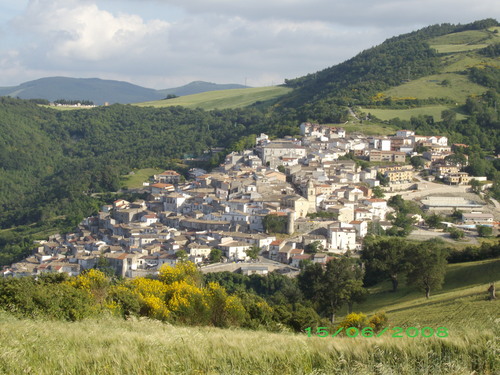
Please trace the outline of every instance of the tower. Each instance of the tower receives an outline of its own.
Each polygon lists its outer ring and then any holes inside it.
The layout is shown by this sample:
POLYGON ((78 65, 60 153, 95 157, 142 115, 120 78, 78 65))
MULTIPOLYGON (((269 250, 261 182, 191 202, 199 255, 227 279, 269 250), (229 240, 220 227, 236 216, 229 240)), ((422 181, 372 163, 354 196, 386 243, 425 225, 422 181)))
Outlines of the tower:
POLYGON ((309 179, 307 184, 306 191, 306 199, 308 200, 309 204, 309 212, 316 212, 316 190, 313 183, 311 179, 309 179))

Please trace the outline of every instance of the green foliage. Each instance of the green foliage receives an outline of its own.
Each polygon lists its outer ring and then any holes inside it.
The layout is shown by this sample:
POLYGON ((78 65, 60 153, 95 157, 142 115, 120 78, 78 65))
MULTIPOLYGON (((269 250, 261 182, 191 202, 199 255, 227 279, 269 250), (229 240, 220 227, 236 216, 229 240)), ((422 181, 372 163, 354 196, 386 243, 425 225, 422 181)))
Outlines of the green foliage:
POLYGON ((463 249, 452 249, 447 259, 449 263, 454 263, 469 262, 487 259, 491 259, 500 257, 500 241, 496 241, 496 243, 491 244, 483 242, 479 247, 470 246, 463 249))
POLYGON ((260 251, 260 249, 258 246, 254 245, 245 251, 246 255, 252 259, 257 259, 260 251))
POLYGON ((314 254, 318 252, 319 251, 323 250, 322 246, 320 241, 315 241, 305 246, 304 249, 305 253, 312 254, 314 254))
POLYGON ((366 271, 364 280, 366 284, 371 285, 381 280, 388 279, 392 282, 392 291, 396 293, 399 282, 401 276, 406 274, 410 267, 409 252, 409 245, 404 239, 398 238, 388 238, 384 237, 366 236, 364 243, 361 258, 365 264, 366 271))
POLYGON ((476 226, 476 227, 478 234, 479 237, 490 237, 493 233, 493 228, 489 226, 481 225, 476 226))
POLYGON ((287 224, 288 220, 286 216, 282 216, 273 214, 269 214, 264 217, 263 221, 263 225, 266 232, 267 233, 286 233, 287 231, 287 224))
POLYGON ((409 257, 411 266, 410 270, 407 274, 407 281, 408 285, 412 285, 425 292, 426 298, 429 298, 432 290, 438 290, 442 287, 446 270, 448 251, 434 242, 428 241, 419 245, 415 245, 409 250, 410 255, 409 257))
POLYGON ((457 228, 451 227, 450 227, 446 229, 452 239, 458 240, 462 239, 465 235, 464 231, 457 228))
POLYGON ((366 292, 362 285, 363 272, 361 268, 352 258, 343 257, 338 259, 333 259, 327 263, 325 270, 320 264, 315 263, 306 267, 298 277, 298 283, 305 297, 311 300, 323 314, 330 317, 333 323, 337 312, 344 304, 348 304, 350 308, 354 302, 361 302, 365 296, 366 292))
POLYGON ((222 250, 221 250, 217 248, 213 248, 210 252, 209 257, 210 262, 215 263, 220 262, 222 259, 222 254, 223 256, 222 250))

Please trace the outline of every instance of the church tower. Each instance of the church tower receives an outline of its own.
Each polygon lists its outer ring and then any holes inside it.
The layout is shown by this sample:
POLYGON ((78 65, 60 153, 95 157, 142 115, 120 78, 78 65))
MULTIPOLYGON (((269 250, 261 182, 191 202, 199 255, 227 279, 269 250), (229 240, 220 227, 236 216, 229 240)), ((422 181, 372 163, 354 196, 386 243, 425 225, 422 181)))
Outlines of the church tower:
POLYGON ((306 191, 306 199, 308 200, 309 204, 309 208, 308 212, 316 212, 316 190, 313 183, 311 179, 309 179, 307 184, 306 191))

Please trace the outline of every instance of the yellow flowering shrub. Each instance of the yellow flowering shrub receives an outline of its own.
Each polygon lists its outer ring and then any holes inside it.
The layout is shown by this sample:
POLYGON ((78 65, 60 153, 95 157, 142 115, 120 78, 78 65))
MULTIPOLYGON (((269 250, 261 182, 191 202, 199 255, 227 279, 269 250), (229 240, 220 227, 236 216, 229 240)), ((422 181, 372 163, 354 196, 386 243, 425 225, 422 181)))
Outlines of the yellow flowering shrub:
POLYGON ((170 284, 177 281, 184 281, 190 284, 196 285, 200 285, 201 275, 199 271, 194 263, 189 261, 185 261, 177 264, 173 267, 167 264, 163 264, 160 268, 159 273, 159 280, 166 284, 170 284))
POLYGON ((108 293, 109 281, 108 277, 102 272, 95 269, 91 269, 86 272, 82 273, 78 276, 68 281, 67 283, 75 288, 84 290, 94 297, 96 301, 101 304, 104 303, 108 293))

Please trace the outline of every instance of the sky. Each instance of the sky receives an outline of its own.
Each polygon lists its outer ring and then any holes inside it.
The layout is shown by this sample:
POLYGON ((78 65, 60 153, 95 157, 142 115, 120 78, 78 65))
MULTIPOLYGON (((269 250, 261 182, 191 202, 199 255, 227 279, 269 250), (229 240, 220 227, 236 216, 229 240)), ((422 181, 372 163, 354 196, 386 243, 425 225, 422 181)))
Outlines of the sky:
POLYGON ((0 0, 0 87, 11 86, 39 78, 57 76, 110 79, 124 81, 150 88, 161 89, 176 87, 198 80, 219 83, 238 83, 256 87, 280 84, 287 78, 295 78, 335 65, 391 37, 437 23, 466 23, 485 18, 500 18, 500 0, 230 0, 0 0))

